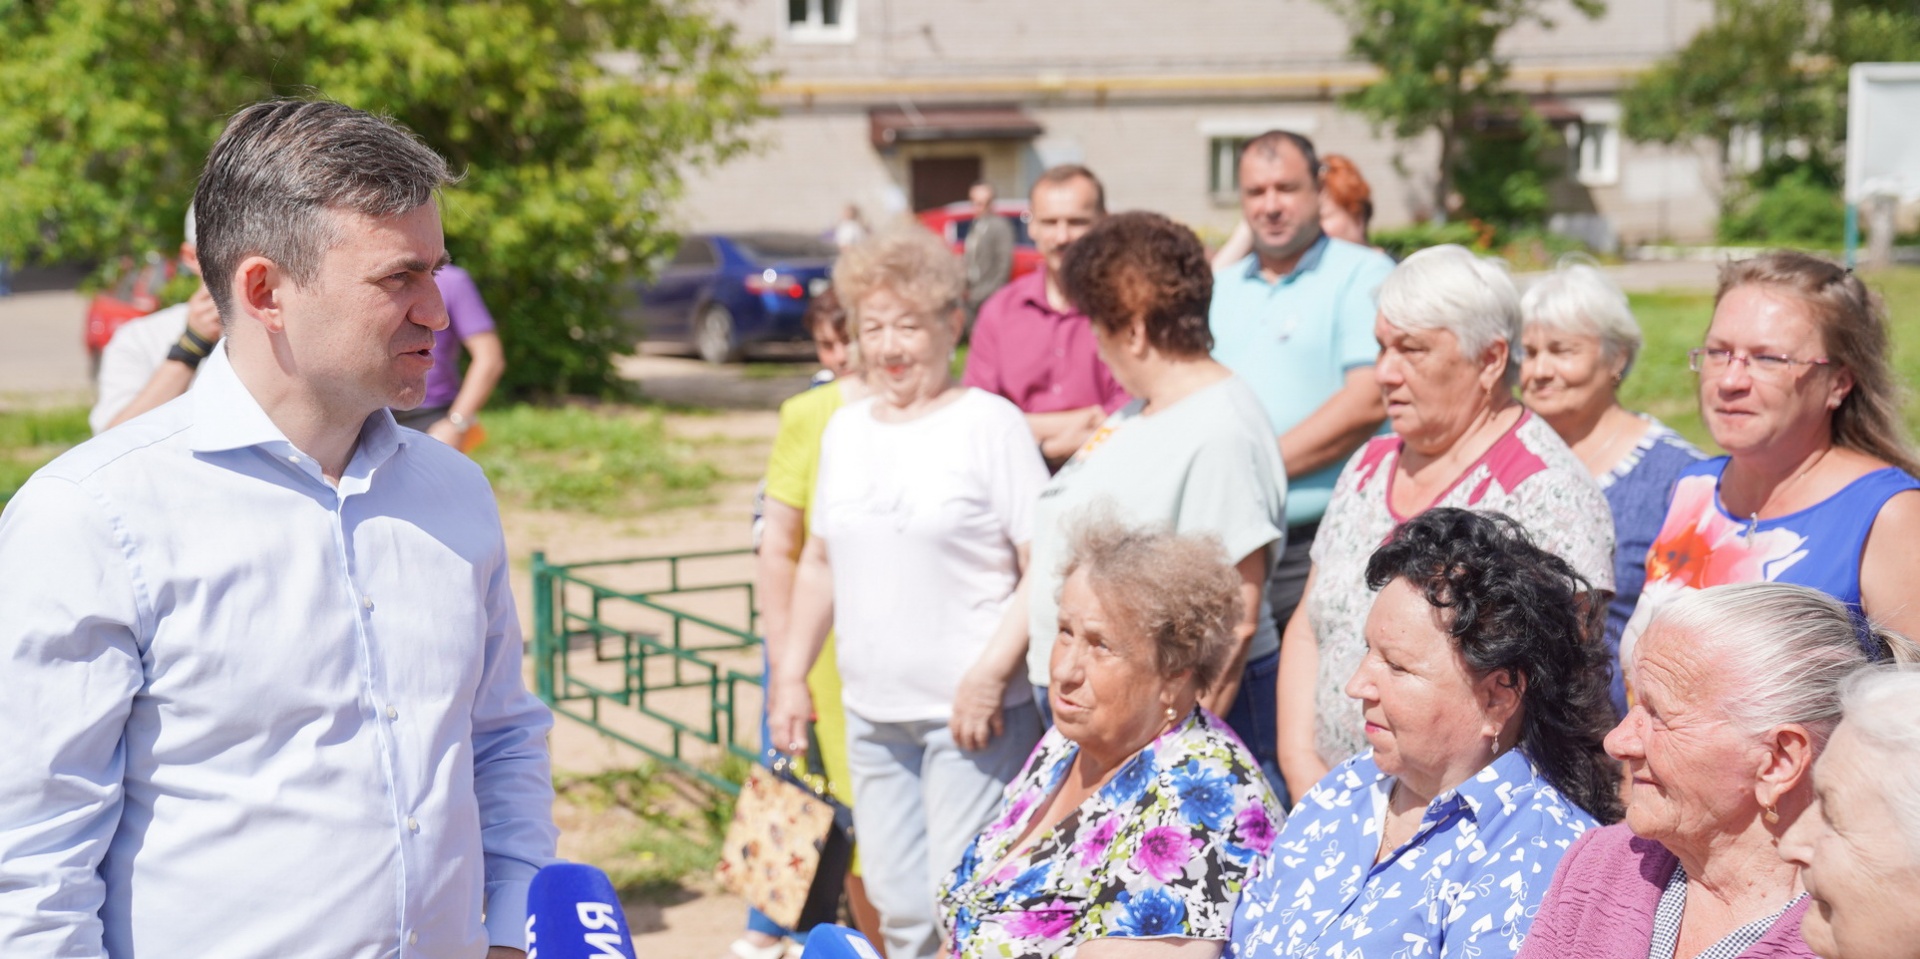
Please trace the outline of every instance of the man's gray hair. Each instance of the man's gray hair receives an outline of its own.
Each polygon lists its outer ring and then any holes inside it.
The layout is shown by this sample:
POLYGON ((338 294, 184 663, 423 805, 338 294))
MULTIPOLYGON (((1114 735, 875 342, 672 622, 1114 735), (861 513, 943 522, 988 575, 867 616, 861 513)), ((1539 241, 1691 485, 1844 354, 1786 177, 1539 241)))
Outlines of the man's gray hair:
POLYGON ((210 153, 193 198, 203 276, 224 320, 232 318, 231 281, 242 260, 255 254, 270 259, 302 287, 314 282, 324 253, 338 241, 336 211, 349 211, 377 219, 403 214, 432 201, 436 191, 454 180, 444 159, 395 122, 335 102, 320 100, 274 100, 251 104, 234 115, 210 153))
POLYGON ((1642 343, 1642 333, 1633 315, 1627 296, 1604 272, 1591 264, 1563 262, 1551 273, 1531 285, 1522 299, 1521 308, 1524 325, 1539 325, 1551 331, 1598 337, 1607 360, 1624 360, 1622 378, 1630 370, 1642 343))
POLYGON ((1464 355, 1475 360, 1495 342, 1506 342, 1509 360, 1502 381, 1509 387, 1517 383, 1520 357, 1520 296, 1502 262, 1477 256, 1460 245, 1448 244, 1421 249, 1407 257, 1380 286, 1377 299, 1378 311, 1388 324, 1403 330, 1443 330, 1454 334, 1464 355))
POLYGON ((1898 633, 1858 623, 1847 605, 1822 592, 1801 585, 1760 582, 1717 586, 1680 596, 1662 604, 1647 628, 1680 633, 1697 648, 1704 647, 1720 654, 1718 671, 1728 678, 1726 698, 1717 706, 1735 723, 1754 735, 1787 722, 1805 726, 1818 746, 1823 746, 1842 716, 1842 686, 1849 677, 1879 661, 1915 662, 1920 659, 1920 648, 1898 633))
POLYGON ((1878 771, 1877 786, 1902 825, 1910 856, 1920 859, 1920 671, 1910 665, 1865 669, 1849 677, 1841 689, 1845 726, 1857 734, 1873 752, 1872 767, 1878 771))

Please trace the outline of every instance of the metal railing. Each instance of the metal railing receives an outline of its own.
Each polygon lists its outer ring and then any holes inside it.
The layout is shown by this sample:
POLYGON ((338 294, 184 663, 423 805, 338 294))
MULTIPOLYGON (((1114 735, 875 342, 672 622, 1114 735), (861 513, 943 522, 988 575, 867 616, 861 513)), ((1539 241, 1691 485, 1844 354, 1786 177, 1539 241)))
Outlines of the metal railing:
POLYGON ((535 684, 538 695, 559 715, 581 722, 717 789, 736 794, 738 786, 713 773, 715 761, 729 753, 751 761, 757 757, 760 652, 752 581, 714 580, 688 567, 708 567, 724 571, 751 556, 751 550, 729 550, 554 565, 540 551, 532 555, 535 684), (743 704, 742 688, 754 694, 743 704))

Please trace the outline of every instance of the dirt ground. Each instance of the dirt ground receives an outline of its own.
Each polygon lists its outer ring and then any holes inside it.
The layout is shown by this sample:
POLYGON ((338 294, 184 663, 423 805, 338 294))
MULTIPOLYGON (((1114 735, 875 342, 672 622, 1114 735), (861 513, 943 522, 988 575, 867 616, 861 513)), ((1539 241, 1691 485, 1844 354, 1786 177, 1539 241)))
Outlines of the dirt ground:
MULTIPOLYGON (((707 505, 614 518, 510 509, 503 510, 503 522, 515 569, 514 586, 524 628, 531 636, 529 556, 539 549, 554 563, 744 548, 750 545, 751 500, 778 422, 773 411, 744 411, 670 416, 667 424, 676 437, 696 441, 725 474, 707 505)), ((639 955, 721 959, 742 928, 746 904, 709 883, 690 883, 690 888, 652 900, 628 902, 627 911, 639 955)), ((561 829, 560 856, 589 864, 618 846, 636 825, 634 815, 621 809, 590 810, 561 801, 555 808, 561 829)), ((556 773, 590 773, 636 766, 644 755, 565 717, 557 717, 551 743, 556 773)), ((729 578, 746 578, 751 572, 744 562, 734 562, 721 570, 729 578)))

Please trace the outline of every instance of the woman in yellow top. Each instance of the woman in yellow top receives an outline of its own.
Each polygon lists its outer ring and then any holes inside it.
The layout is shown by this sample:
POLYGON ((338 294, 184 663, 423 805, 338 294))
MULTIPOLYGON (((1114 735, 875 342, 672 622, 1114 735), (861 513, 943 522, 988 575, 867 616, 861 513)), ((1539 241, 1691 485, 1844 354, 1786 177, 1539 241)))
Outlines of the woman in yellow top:
MULTIPOLYGON (((760 604, 762 634, 770 658, 785 635, 797 564, 807 536, 806 512, 812 499, 823 432, 835 411, 868 395, 868 386, 849 340, 846 312, 831 290, 815 297, 805 318, 827 381, 783 402, 765 479, 763 511, 756 534, 755 588, 760 604)), ((850 806, 853 800, 840 681, 831 636, 807 678, 817 714, 814 727, 829 788, 836 799, 850 806)), ((787 931, 751 908, 745 933, 731 945, 730 954, 737 959, 779 959, 787 950, 787 931)), ((870 940, 879 943, 878 917, 865 894, 856 859, 847 887, 857 924, 870 940)))

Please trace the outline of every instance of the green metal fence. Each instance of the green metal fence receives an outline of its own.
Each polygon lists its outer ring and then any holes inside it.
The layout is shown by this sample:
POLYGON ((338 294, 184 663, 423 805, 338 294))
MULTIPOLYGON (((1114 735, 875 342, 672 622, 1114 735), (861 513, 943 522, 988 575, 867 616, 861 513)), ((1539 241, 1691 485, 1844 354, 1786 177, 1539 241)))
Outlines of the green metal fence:
POLYGON ((749 550, 732 550, 554 565, 537 551, 532 558, 535 682, 538 695, 559 715, 579 721, 713 787, 733 794, 738 787, 713 773, 712 763, 727 752, 751 760, 757 756, 760 663, 753 586, 750 579, 726 579, 751 562, 749 550))

